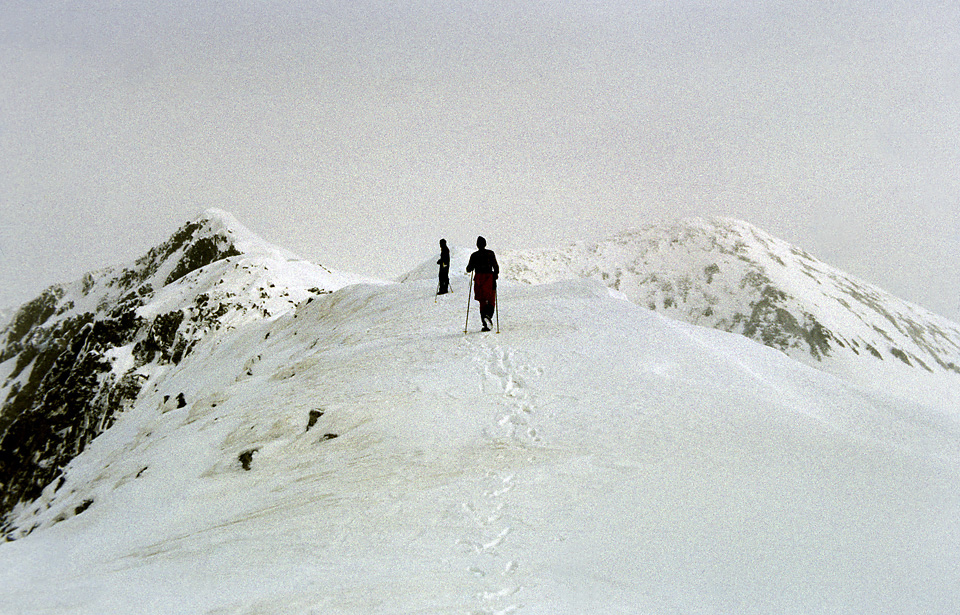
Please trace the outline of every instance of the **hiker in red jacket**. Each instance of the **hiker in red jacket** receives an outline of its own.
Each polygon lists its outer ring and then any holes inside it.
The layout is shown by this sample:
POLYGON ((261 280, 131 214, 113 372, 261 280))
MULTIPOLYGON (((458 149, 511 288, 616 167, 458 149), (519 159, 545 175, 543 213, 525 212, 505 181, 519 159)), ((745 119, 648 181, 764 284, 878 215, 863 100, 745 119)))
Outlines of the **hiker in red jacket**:
POLYGON ((477 246, 478 250, 471 255, 466 269, 467 273, 474 272, 474 291, 475 299, 480 303, 480 313, 483 326, 481 331, 489 331, 493 323, 496 304, 496 281, 498 277, 499 267, 494 252, 486 249, 486 241, 481 235, 477 240, 477 246))

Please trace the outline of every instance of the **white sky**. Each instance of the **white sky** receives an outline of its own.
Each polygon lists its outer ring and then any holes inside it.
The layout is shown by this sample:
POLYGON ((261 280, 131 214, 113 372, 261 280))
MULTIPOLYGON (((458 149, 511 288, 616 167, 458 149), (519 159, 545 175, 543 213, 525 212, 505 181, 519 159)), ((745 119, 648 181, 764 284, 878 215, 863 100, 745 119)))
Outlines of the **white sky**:
POLYGON ((0 307, 27 300, 51 283, 70 281, 85 271, 136 258, 208 206, 226 209, 264 238, 329 267, 389 278, 404 272, 434 254, 439 237, 464 246, 483 233, 494 250, 594 240, 632 226, 692 215, 726 215, 746 220, 853 274, 948 317, 960 321, 960 4, 951 1, 869 0, 844 2, 700 0, 509 0, 173 1, 0 0, 0 307))

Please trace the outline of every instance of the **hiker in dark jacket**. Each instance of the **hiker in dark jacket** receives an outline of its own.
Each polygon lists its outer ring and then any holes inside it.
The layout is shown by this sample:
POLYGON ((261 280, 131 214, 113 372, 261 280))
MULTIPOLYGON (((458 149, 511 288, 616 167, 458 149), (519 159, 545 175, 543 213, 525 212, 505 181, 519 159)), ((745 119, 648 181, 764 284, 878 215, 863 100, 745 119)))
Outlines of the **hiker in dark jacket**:
POLYGON ((439 280, 437 294, 438 295, 446 294, 449 290, 449 277, 450 255, 445 239, 440 240, 441 253, 440 258, 437 262, 439 266, 439 280))
POLYGON ((480 303, 480 313, 483 326, 481 331, 489 331, 492 325, 496 306, 496 281, 498 277, 499 267, 494 252, 486 249, 486 241, 482 236, 477 238, 477 246, 478 250, 471 255, 466 269, 467 273, 474 272, 474 289, 475 299, 480 303))

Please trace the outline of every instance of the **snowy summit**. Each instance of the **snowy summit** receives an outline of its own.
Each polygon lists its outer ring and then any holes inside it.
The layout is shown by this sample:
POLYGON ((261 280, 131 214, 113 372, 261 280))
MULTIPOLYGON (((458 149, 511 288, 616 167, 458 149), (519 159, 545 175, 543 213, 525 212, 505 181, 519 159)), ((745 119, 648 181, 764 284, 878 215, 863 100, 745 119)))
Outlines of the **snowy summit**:
MULTIPOLYGON (((956 326, 849 278, 745 224, 701 221, 625 234, 605 243, 547 252, 500 252, 499 333, 480 333, 475 305, 465 335, 468 277, 452 276, 453 293, 436 297, 432 261, 395 283, 364 280, 307 263, 254 237, 227 214, 213 211, 188 224, 137 262, 55 287, 19 310, 0 334, 0 462, 6 543, 0 545, 0 613, 543 614, 622 613, 959 613, 960 426, 953 400, 958 391, 956 326), (902 382, 927 382, 947 394, 939 397, 876 384, 892 374, 902 382)), ((468 250, 453 249, 452 272, 461 272, 468 250)))
POLYGON ((821 370, 879 391, 937 402, 950 401, 953 409, 960 407, 957 384, 960 373, 960 326, 839 270, 743 221, 720 218, 707 220, 695 218, 664 226, 656 225, 629 231, 595 244, 576 244, 553 250, 527 250, 510 253, 505 277, 525 283, 542 283, 574 278, 593 278, 625 294, 634 303, 686 322, 744 335, 821 370))

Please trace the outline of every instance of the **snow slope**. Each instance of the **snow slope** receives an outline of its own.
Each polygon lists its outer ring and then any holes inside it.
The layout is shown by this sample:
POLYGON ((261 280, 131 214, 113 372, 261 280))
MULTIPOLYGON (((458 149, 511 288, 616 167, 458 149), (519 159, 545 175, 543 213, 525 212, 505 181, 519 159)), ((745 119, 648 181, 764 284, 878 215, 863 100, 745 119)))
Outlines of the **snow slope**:
POLYGON ((536 284, 586 276, 624 293, 631 301, 685 322, 740 334, 777 349, 802 362, 874 390, 935 403, 947 401, 950 409, 960 408, 960 326, 821 262, 806 252, 741 221, 721 218, 705 219, 694 218, 663 225, 652 225, 624 232, 595 244, 578 243, 556 249, 511 251, 500 254, 502 278, 536 284))
POLYGON ((678 322, 624 300, 594 280, 530 286, 502 281, 500 291, 501 334, 478 334, 476 319, 464 336, 465 279, 457 276, 452 295, 434 298, 435 280, 412 277, 407 283, 349 286, 330 294, 307 297, 290 311, 203 337, 178 364, 155 369, 133 405, 79 455, 33 505, 19 508, 13 526, 31 534, 0 546, 0 612, 57 614, 524 613, 550 615, 594 613, 960 613, 960 427, 942 408, 858 387, 741 336, 678 322))
POLYGON ((35 500, 44 486, 57 479, 61 468, 113 423, 114 418, 134 401, 154 373, 161 373, 180 362, 203 337, 287 312, 306 299, 364 280, 358 276, 334 272, 264 242, 225 211, 212 209, 181 227, 166 241, 132 263, 91 273, 74 283, 54 286, 17 310, 0 332, 0 515, 8 513, 18 502, 35 500))

